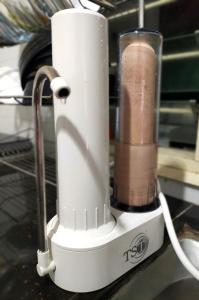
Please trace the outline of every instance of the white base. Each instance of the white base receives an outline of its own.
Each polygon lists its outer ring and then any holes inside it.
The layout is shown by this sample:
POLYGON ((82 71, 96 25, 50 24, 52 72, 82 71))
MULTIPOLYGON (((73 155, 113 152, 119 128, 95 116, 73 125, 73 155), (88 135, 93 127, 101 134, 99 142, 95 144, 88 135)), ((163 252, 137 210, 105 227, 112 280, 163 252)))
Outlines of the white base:
POLYGON ((104 236, 99 236, 96 238, 94 233, 97 229, 82 231, 67 230, 58 224, 57 215, 49 222, 48 227, 49 244, 52 256, 55 266, 55 271, 51 272, 50 276, 56 285, 66 290, 76 292, 91 292, 102 288, 108 285, 145 259, 160 248, 163 242, 164 228, 164 224, 161 206, 156 211, 145 213, 132 213, 122 212, 112 208, 112 213, 116 220, 115 226, 112 231, 104 236))

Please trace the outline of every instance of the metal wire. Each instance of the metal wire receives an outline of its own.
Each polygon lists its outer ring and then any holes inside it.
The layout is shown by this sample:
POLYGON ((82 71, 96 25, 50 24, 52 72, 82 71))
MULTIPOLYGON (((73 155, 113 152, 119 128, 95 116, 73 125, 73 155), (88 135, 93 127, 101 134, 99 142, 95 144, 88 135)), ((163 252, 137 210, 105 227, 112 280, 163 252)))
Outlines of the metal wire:
MULTIPOLYGON (((34 249, 30 249, 28 245, 22 251, 21 247, 16 247, 18 240, 18 234, 23 237, 24 240, 32 243, 36 234, 36 187, 34 178, 26 175, 20 172, 16 172, 13 167, 1 165, 0 172, 1 172, 0 181, 0 219, 1 223, 0 238, 0 255, 1 265, 10 265, 18 259, 24 259, 24 255, 32 257, 34 249)), ((48 184, 47 185, 47 196, 49 208, 48 218, 51 218, 55 213, 56 188, 48 184)), ((18 155, 12 158, 14 162, 18 160, 18 155)))
MULTIPOLYGON (((35 167, 35 159, 34 155, 33 146, 29 140, 17 139, 13 141, 13 136, 8 136, 0 139, 0 163, 22 173, 35 178, 36 177, 35 172, 36 174, 35 167)), ((48 155, 51 155, 51 157, 45 156, 45 166, 46 178, 45 183, 55 187, 56 185, 56 164, 54 158, 55 154, 53 150, 51 154, 48 150, 48 155)), ((49 145, 45 148, 50 148, 50 143, 49 145)))
MULTIPOLYGON (((32 99, 32 96, 15 95, 0 95, 0 99, 10 99, 14 98, 23 99, 32 99)), ((42 96, 42 99, 46 99, 48 100, 50 99, 51 101, 52 97, 53 96, 42 96)))
MULTIPOLYGON (((0 159, 0 163, 11 168, 24 174, 30 176, 34 178, 36 178, 36 176, 34 172, 33 171, 31 172, 26 169, 32 169, 32 164, 31 164, 27 161, 25 161, 25 163, 21 161, 15 160, 15 161, 11 163, 7 161, 4 159, 0 159), (17 163, 21 165, 23 167, 20 167, 16 165, 17 163)), ((51 180, 45 179, 45 183, 55 187, 57 186, 56 183, 51 180)), ((52 175, 50 177, 53 179, 56 177, 52 175)), ((48 175, 48 172, 47 173, 48 175)))

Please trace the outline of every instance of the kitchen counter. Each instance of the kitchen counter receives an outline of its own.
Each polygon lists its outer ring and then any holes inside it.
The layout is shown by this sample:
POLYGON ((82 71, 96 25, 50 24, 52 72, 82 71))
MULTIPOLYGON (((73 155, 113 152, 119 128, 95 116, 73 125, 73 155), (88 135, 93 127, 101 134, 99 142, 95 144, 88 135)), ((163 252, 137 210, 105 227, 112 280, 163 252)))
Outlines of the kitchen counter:
MULTIPOLYGON (((169 242, 167 235, 165 235, 165 239, 164 246, 158 251, 135 268, 107 287, 97 292, 82 294, 73 293, 65 291, 59 288, 47 277, 41 278, 37 275, 36 268, 37 232, 36 197, 35 178, 21 173, 7 166, 0 165, 0 300, 22 299, 32 300, 59 299, 57 300, 71 299, 73 300, 78 299, 123 299, 122 296, 117 297, 121 290, 132 282, 131 286, 138 275, 145 271, 145 269, 162 255, 163 255, 168 246, 169 242)), ((197 230, 199 227, 199 208, 175 199, 169 199, 169 203, 176 228, 179 232, 185 223, 194 226, 197 230)), ((55 211, 56 187, 47 184, 47 193, 49 218, 53 216, 55 211)), ((133 291, 128 290, 134 300, 143 300, 140 298, 133 297, 133 291)))

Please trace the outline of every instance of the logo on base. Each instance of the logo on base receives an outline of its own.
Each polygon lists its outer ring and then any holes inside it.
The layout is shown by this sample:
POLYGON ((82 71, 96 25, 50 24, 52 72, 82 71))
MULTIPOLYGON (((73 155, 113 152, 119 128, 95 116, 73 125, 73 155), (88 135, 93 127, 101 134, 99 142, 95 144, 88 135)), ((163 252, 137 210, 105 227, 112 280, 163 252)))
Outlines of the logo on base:
POLYGON ((148 248, 149 243, 149 239, 148 238, 145 234, 141 233, 134 238, 130 245, 129 249, 123 253, 124 259, 125 257, 125 262, 129 262, 133 264, 135 264, 142 260, 148 248))

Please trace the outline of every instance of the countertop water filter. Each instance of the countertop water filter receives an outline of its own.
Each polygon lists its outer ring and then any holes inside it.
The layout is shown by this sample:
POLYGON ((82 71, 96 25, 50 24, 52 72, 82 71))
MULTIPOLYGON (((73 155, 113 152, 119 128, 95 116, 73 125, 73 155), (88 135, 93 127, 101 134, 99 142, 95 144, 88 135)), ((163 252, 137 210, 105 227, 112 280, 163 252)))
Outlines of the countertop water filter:
MULTIPOLYGON (((109 151, 108 122, 109 116, 108 89, 108 40, 107 19, 99 13, 83 9, 68 9, 56 13, 52 18, 52 34, 53 68, 44 67, 38 71, 34 83, 33 101, 35 114, 37 178, 38 197, 39 243, 37 270, 40 276, 49 274, 54 283, 63 289, 75 292, 89 292, 103 288, 127 272, 160 248, 163 242, 163 236, 164 228, 161 207, 142 213, 124 211, 119 208, 110 206, 109 174, 109 151), (44 181, 45 177, 43 155, 43 142, 40 105, 43 83, 47 75, 51 82, 51 88, 54 94, 54 115, 57 153, 57 214, 46 225, 46 197, 44 181)), ((156 67, 156 56, 154 47, 145 39, 134 43, 132 53, 126 53, 134 58, 139 54, 139 46, 142 51, 141 57, 146 57, 142 64, 142 74, 138 73, 138 79, 134 73, 133 78, 138 90, 141 82, 141 89, 145 87, 143 81, 149 62, 151 66, 146 78, 150 81, 149 90, 143 92, 143 105, 148 98, 151 104, 155 103, 155 87, 153 71, 156 67)), ((131 150, 125 139, 126 132, 134 129, 130 115, 128 119, 129 124, 123 123, 124 128, 121 147, 127 147, 127 153, 131 150)), ((155 176, 155 157, 152 166, 142 167, 143 175, 143 180, 149 180, 149 172, 152 176, 152 184, 155 176)), ((154 185, 148 194, 144 191, 140 201, 143 205, 149 203, 153 200, 154 192, 154 185)), ((133 149, 137 147, 134 139, 145 141, 150 137, 142 131, 132 135, 133 149)), ((151 153, 157 153, 152 133, 146 147, 147 158, 151 153)), ((128 83, 128 74, 132 74, 131 66, 124 65, 121 74, 122 81, 128 83)), ((143 114, 146 119, 149 115, 148 126, 153 127, 153 122, 151 118, 154 112, 154 105, 143 114)), ((139 205, 138 193, 131 204, 139 205)), ((133 62, 138 72, 140 66, 133 62)), ((121 195, 126 192, 121 187, 121 195)), ((140 112, 142 118, 142 107, 139 106, 140 112)), ((144 182, 141 182, 141 187, 145 188, 144 182)), ((137 130, 141 130, 139 122, 137 130)), ((129 197, 126 202, 129 205, 129 197)), ((133 88, 132 93, 137 90, 133 88)), ((133 114, 135 109, 131 108, 133 114)), ((117 176, 120 177, 120 171, 117 176)))

